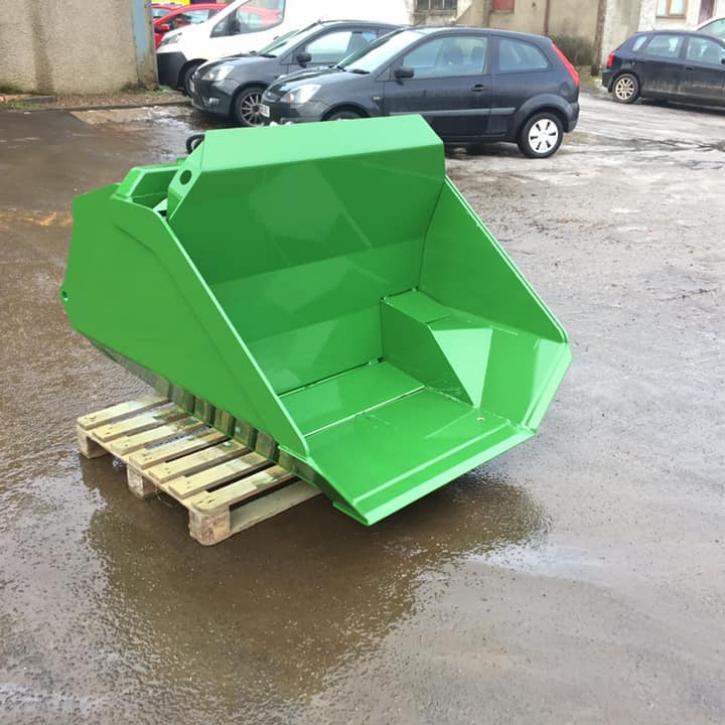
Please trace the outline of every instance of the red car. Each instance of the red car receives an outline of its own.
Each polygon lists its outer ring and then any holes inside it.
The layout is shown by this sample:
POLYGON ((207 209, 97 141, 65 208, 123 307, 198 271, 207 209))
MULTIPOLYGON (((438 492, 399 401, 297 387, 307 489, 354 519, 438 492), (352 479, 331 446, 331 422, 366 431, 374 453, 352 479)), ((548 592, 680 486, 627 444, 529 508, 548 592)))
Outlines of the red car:
POLYGON ((154 20, 155 47, 158 47, 167 32, 181 28, 187 25, 200 23, 205 21, 226 7, 226 3, 209 3, 177 6, 171 3, 167 4, 155 3, 152 7, 153 12, 164 7, 169 7, 168 13, 154 20))

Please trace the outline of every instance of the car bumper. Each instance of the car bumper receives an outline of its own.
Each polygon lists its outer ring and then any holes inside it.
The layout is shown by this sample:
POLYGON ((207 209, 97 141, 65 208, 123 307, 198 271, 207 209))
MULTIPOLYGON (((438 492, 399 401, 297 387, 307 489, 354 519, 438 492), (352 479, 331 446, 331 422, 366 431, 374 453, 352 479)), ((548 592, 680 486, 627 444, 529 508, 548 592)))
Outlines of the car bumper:
POLYGON ((234 93, 238 86, 235 84, 228 84, 224 81, 218 83, 201 79, 194 76, 191 82, 191 91, 190 98, 193 107, 206 113, 223 116, 229 116, 231 112, 231 106, 234 93))
POLYGON ((613 76, 613 71, 609 70, 601 72, 601 81, 604 88, 610 90, 611 83, 613 76))
POLYGON ((580 107, 578 101, 570 104, 567 110, 567 126, 566 131, 570 132, 574 131, 578 123, 579 118, 580 114, 580 107))
POLYGON ((270 107, 270 115, 269 122, 280 124, 317 122, 322 120, 329 107, 327 104, 316 102, 308 102, 301 106, 295 106, 272 101, 263 98, 263 103, 270 107))
POLYGON ((165 52, 156 54, 159 83, 161 85, 177 88, 179 84, 180 73, 187 60, 183 53, 179 52, 165 52))

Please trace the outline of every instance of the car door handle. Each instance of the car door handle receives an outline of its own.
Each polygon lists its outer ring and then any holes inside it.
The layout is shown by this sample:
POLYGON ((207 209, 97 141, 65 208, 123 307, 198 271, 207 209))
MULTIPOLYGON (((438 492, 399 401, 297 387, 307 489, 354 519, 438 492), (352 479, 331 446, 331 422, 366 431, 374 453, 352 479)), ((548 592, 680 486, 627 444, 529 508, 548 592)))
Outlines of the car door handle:
POLYGON ((694 71, 695 69, 694 67, 690 66, 685 66, 685 70, 688 71, 694 71))
POLYGON ((475 84, 471 90, 474 92, 480 92, 485 90, 485 85, 483 84, 475 84))

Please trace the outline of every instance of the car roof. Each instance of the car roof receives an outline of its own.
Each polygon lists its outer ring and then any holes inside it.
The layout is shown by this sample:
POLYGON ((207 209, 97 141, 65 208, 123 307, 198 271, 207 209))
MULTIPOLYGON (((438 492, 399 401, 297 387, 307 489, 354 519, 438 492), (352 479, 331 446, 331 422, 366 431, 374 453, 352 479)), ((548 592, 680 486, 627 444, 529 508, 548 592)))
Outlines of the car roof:
POLYGON ((644 35, 662 36, 663 35, 677 35, 700 38, 705 37, 718 40, 723 40, 716 36, 712 36, 708 34, 697 31, 675 29, 670 30, 658 30, 642 31, 637 33, 632 37, 644 35))
POLYGON ((474 32, 485 35, 493 35, 515 39, 527 40, 534 43, 545 44, 551 40, 544 36, 535 34, 504 30, 488 27, 484 28, 479 26, 465 26, 457 25, 455 26, 414 26, 409 28, 424 35, 443 34, 447 33, 454 34, 470 34, 474 32))

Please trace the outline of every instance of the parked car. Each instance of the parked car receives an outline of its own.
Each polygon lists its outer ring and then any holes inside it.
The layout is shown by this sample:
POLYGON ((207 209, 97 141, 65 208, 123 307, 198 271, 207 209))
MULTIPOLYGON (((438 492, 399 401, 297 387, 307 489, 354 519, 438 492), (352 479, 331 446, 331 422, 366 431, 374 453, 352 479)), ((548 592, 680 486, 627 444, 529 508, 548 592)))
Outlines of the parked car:
POLYGON ((197 67, 205 62, 245 52, 257 51, 271 43, 275 39, 319 20, 358 20, 402 25, 408 22, 407 0, 284 0, 235 0, 215 17, 206 22, 168 33, 159 47, 157 57, 159 79, 162 84, 188 91, 191 78, 197 67))
POLYGON ((155 21, 169 14, 173 10, 177 8, 182 7, 181 3, 175 2, 169 3, 151 3, 152 16, 152 20, 155 21))
POLYGON ((156 49, 158 48, 166 33, 194 24, 202 23, 226 7, 226 3, 197 3, 197 4, 186 6, 179 6, 172 9, 166 14, 154 21, 154 32, 156 49))
POLYGON ((297 71, 329 67, 367 46, 381 36, 395 29, 393 25, 355 21, 321 21, 272 43, 258 53, 212 61, 198 67, 190 82, 190 93, 193 106, 207 113, 227 117, 241 126, 265 126, 265 120, 260 111, 261 98, 265 89, 282 75, 297 71))
POLYGON ((698 27, 696 31, 713 35, 722 39, 725 39, 725 16, 711 19, 698 27))
POLYGON ((578 120, 579 75, 562 52, 546 37, 489 29, 454 27, 439 28, 417 27, 395 31, 329 69, 304 71, 282 78, 264 93, 261 111, 272 123, 292 123, 420 113, 447 144, 470 145, 492 141, 516 142, 524 154, 533 158, 545 158, 557 153, 565 133, 573 130, 578 120))
POLYGON ((632 103, 639 98, 647 98, 701 105, 725 105, 725 41, 699 32, 671 31, 654 31, 635 34, 609 56, 606 70, 602 75, 602 83, 612 94, 615 101, 622 103, 632 103))

